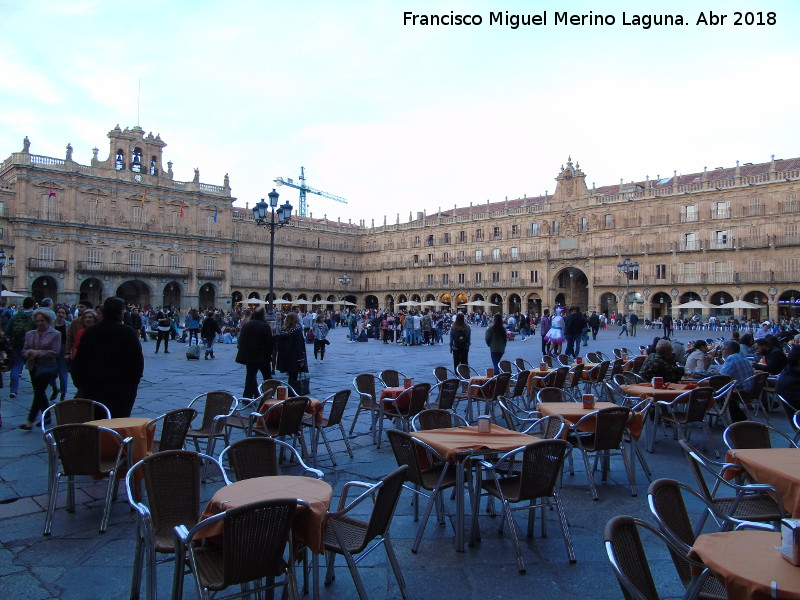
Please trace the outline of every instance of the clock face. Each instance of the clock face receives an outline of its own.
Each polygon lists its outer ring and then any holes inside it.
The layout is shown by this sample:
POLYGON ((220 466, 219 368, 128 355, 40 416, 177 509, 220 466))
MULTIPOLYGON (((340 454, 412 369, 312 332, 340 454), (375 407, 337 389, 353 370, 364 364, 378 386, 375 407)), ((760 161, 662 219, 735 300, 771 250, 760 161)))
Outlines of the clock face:
POLYGON ((143 179, 141 174, 138 173, 134 175, 134 179, 138 182, 141 182, 142 180, 143 179))

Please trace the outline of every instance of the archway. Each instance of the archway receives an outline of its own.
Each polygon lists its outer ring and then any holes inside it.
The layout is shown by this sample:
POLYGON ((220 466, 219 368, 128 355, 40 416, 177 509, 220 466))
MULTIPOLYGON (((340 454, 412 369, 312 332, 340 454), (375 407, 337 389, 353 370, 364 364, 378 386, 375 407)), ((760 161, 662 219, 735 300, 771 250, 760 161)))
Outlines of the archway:
POLYGON ((377 297, 373 295, 367 295, 364 300, 366 310, 377 310, 379 306, 379 302, 377 297))
POLYGON ((436 299, 435 295, 431 294, 427 294, 425 297, 425 300, 426 302, 431 301, 435 301, 436 299))
MULTIPOLYGON (((732 302, 733 300, 733 296, 725 291, 719 291, 710 296, 709 302, 716 307, 722 304, 732 302)), ((712 315, 719 319, 724 320, 733 316, 733 309, 724 309, 716 308, 712 310, 712 315)))
POLYGON ((588 306, 588 279, 585 273, 581 270, 575 267, 567 267, 558 272, 555 276, 554 286, 564 297, 564 302, 570 306, 578 306, 581 310, 585 310, 588 306))
POLYGON ((503 297, 499 294, 495 293, 490 296, 489 301, 490 303, 498 305, 493 307, 489 307, 489 312, 493 314, 496 313, 503 313, 503 297))
POLYGON ((519 295, 515 294, 511 294, 508 299, 508 313, 517 313, 521 311, 522 307, 521 299, 519 295))
POLYGON ((216 298, 216 290, 213 284, 207 283, 201 287, 198 299, 200 310, 206 309, 215 308, 216 298))
POLYGON ((741 312, 746 318, 751 319, 761 320, 767 317, 768 313, 768 298, 763 292, 757 291, 750 291, 743 296, 744 301, 759 305, 762 307, 758 309, 747 309, 741 312))
POLYGON ((412 294, 411 298, 410 299, 412 302, 419 303, 421 302, 421 298, 419 294, 412 294))
POLYGON ((162 306, 165 307, 180 308, 181 306, 182 289, 180 283, 173 281, 166 284, 164 288, 162 306))
POLYGON ((659 292, 652 297, 651 304, 651 320, 655 321, 667 314, 671 314, 671 309, 672 301, 670 296, 664 292, 659 292))
POLYGON ((566 305, 566 295, 563 293, 558 293, 555 298, 554 307, 562 307, 566 305))
POLYGON ((149 286, 143 282, 138 280, 129 280, 119 285, 116 291, 115 295, 123 299, 127 304, 140 305, 152 305, 151 294, 151 290, 149 286))
POLYGON ((401 303, 407 302, 408 300, 406 295, 404 294, 400 294, 397 299, 398 304, 401 303))
POLYGON ((530 294, 527 299, 527 311, 530 315, 539 317, 542 313, 542 299, 536 294, 530 294))
POLYGON ((392 295, 386 295, 384 301, 384 308, 386 311, 391 313, 394 312, 394 299, 392 295))
POLYGON ((442 310, 445 310, 452 309, 452 297, 448 294, 442 294, 440 298, 439 297, 439 301, 447 305, 446 307, 441 307, 442 310))
POLYGON ((248 299, 260 299, 260 294, 257 292, 250 292, 248 295, 248 299))
POLYGON ((239 291, 234 291, 231 295, 232 303, 234 306, 239 303, 242 302, 243 298, 243 294, 239 291))
POLYGON ((103 286, 101 281, 96 278, 90 278, 82 281, 79 291, 80 300, 86 300, 91 302, 95 306, 101 303, 103 296, 103 286))
POLYGON ((788 290, 780 295, 778 301, 778 316, 782 318, 797 318, 800 314, 800 292, 796 290, 788 290))
POLYGON ((617 299, 615 293, 607 292, 602 294, 600 298, 600 311, 608 317, 617 313, 617 299))
POLYGON ((701 297, 695 292, 686 292, 679 297, 679 303, 681 304, 693 301, 702 301, 701 297))
POLYGON ((453 308, 455 308, 467 302, 468 301, 468 297, 465 293, 460 293, 456 295, 456 303, 455 301, 456 307, 453 308))
POLYGON ((284 293, 282 297, 282 299, 290 302, 293 301, 292 295, 289 293, 284 293))
POLYGON ((32 284, 31 289, 33 298, 37 303, 41 302, 43 298, 48 297, 52 299, 55 304, 57 301, 57 294, 58 290, 56 281, 53 277, 47 276, 42 276, 35 279, 32 284))

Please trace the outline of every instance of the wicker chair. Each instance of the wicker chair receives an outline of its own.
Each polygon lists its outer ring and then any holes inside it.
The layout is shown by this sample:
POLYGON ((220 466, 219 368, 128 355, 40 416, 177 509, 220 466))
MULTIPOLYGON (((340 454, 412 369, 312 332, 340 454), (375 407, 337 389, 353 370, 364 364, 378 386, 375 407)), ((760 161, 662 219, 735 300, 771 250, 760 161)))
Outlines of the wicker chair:
POLYGON ((463 381, 469 381, 472 377, 481 376, 481 374, 475 369, 466 364, 458 364, 455 370, 457 376, 463 381))
POLYGON ((255 436, 265 436, 280 439, 290 438, 299 442, 304 457, 308 455, 302 429, 302 423, 310 399, 306 397, 299 396, 290 398, 269 407, 265 413, 252 413, 251 417, 252 421, 251 430, 255 436), (274 416, 280 413, 278 419, 274 416))
POLYGON ((512 374, 513 373, 512 364, 511 360, 503 359, 498 362, 498 365, 500 372, 512 374))
POLYGON ((556 357, 555 367, 556 366, 565 366, 569 367, 570 365, 570 357, 566 354, 561 354, 556 357))
POLYGON ((64 400, 51 405, 42 412, 40 422, 42 433, 46 432, 49 427, 49 422, 51 418, 51 414, 55 416, 55 424, 60 425, 84 423, 98 419, 110 419, 111 415, 110 411, 106 406, 99 402, 87 399, 77 398, 64 400))
MULTIPOLYGON (((429 400, 431 385, 428 383, 419 383, 405 390, 391 403, 386 403, 382 412, 383 417, 400 421, 401 431, 411 431, 411 419, 417 414, 425 410, 429 400), (406 407, 402 407, 401 404, 406 404, 406 407)), ((378 447, 379 449, 383 430, 383 419, 380 419, 379 426, 379 432, 378 447)))
POLYGON ((385 387, 401 387, 402 382, 407 376, 398 370, 391 369, 387 369, 380 372, 379 378, 385 387))
MULTIPOLYGON (((568 524, 556 487, 569 446, 565 440, 550 439, 533 443, 505 454, 494 464, 482 461, 483 472, 490 477, 484 476, 473 500, 473 519, 472 523, 473 537, 477 537, 478 525, 477 520, 479 509, 481 491, 485 492, 497 498, 502 502, 504 511, 516 552, 519 572, 524 574, 526 569, 519 543, 513 511, 524 510, 528 512, 528 537, 532 537, 535 517, 534 509, 542 508, 542 534, 546 536, 546 509, 554 504, 557 511, 570 564, 576 562, 568 524), (525 506, 512 508, 511 504, 515 504, 525 502, 525 506), (509 469, 510 465, 518 466, 518 471, 509 469)), ((503 520, 500 520, 500 532, 502 532, 503 520)))
POLYGON ((185 436, 193 441, 196 451, 200 451, 199 440, 206 439, 206 454, 213 456, 217 438, 223 438, 226 445, 230 445, 226 427, 227 417, 231 416, 236 408, 238 401, 231 393, 224 391, 214 391, 199 395, 192 400, 188 407, 197 409, 200 404, 204 404, 201 425, 196 429, 190 429, 185 436))
MULTIPOLYGON (((582 455, 592 495, 594 500, 599 500, 593 474, 597 467, 600 454, 604 454, 604 460, 608 459, 613 452, 622 456, 632 496, 636 496, 637 492, 631 463, 623 445, 627 428, 632 412, 631 408, 621 407, 612 407, 591 412, 580 419, 576 422, 568 439, 582 455), (582 426, 587 422, 593 420, 592 432, 581 431, 582 426), (594 467, 590 466, 589 457, 590 453, 595 455, 594 467)), ((570 473, 574 474, 573 464, 570 459, 570 473)))
POLYGON ((630 371, 637 374, 639 373, 643 364, 646 359, 646 355, 636 355, 632 360, 632 365, 630 371))
POLYGON ((519 406, 509 399, 502 399, 498 403, 506 428, 513 431, 522 431, 526 429, 541 418, 541 413, 537 411, 529 411, 519 406))
POLYGON ((718 389, 715 389, 714 396, 714 404, 707 409, 707 416, 711 418, 715 418, 727 426, 731 424, 731 420, 728 408, 733 396, 733 392, 737 383, 732 380, 718 389))
MULTIPOLYGON (((199 520, 201 470, 204 460, 217 465, 214 459, 206 455, 184 450, 165 450, 141 460, 128 471, 126 481, 128 501, 137 514, 136 542, 130 595, 132 599, 139 598, 143 569, 147 568, 147 600, 155 600, 157 588, 157 563, 175 560, 174 528, 182 524, 192 528, 199 520), (158 561, 158 555, 162 555, 164 561, 158 561)), ((183 584, 183 562, 179 560, 174 576, 172 598, 182 598, 183 584)), ((180 548, 177 556, 185 556, 185 548, 180 548)))
POLYGON ((607 391, 608 398, 617 405, 631 407, 638 404, 642 399, 638 396, 634 396, 628 395, 617 385, 613 379, 610 381, 603 382, 607 391))
MULTIPOLYGON (((657 589, 638 529, 644 529, 650 535, 663 542, 671 554, 683 551, 672 539, 648 523, 629 516, 618 516, 611 519, 606 525, 604 533, 604 542, 609 560, 625 599, 640 600, 658 600, 662 597, 657 589)), ((697 591, 704 588, 706 579, 710 576, 710 571, 701 563, 692 560, 687 557, 687 561, 701 571, 693 589, 684 596, 687 600, 697 598, 697 591)), ((648 543, 647 548, 652 550, 654 544, 648 543)))
MULTIPOLYGON (((231 509, 203 520, 189 530, 184 525, 176 527, 176 542, 188 549, 189 566, 196 582, 199 597, 204 600, 219 597, 215 594, 231 586, 243 586, 247 595, 256 594, 282 586, 287 587, 289 598, 297 598, 297 583, 294 576, 293 561, 284 561, 287 545, 291 540, 291 528, 298 505, 309 506, 301 500, 289 498, 254 502, 231 509), (211 544, 202 545, 194 543, 194 539, 205 527, 223 520, 223 541, 221 545, 211 544), (283 581, 275 582, 274 577, 284 575, 283 581)), ((237 589, 237 593, 225 598, 242 597, 242 593, 237 589)))
POLYGON ((533 368, 533 366, 530 362, 523 358, 516 358, 514 361, 514 365, 518 372, 529 370, 533 368))
POLYGON ((317 421, 316 415, 304 415, 301 426, 312 429, 311 442, 312 463, 316 468, 319 443, 319 437, 321 436, 327 450, 333 466, 337 464, 326 434, 327 429, 338 427, 349 456, 353 459, 353 452, 342 422, 343 416, 351 393, 350 389, 343 389, 329 396, 322 401, 324 412, 324 405, 330 401, 331 407, 327 417, 323 417, 321 421, 317 421))
POLYGON ((68 424, 55 426, 47 431, 44 435, 50 462, 53 466, 49 473, 49 498, 43 535, 50 535, 58 493, 58 486, 62 479, 66 479, 67 487, 66 509, 71 513, 75 511, 75 485, 77 477, 85 477, 81 482, 96 484, 98 478, 107 478, 108 482, 103 513, 99 532, 106 532, 111 507, 112 497, 116 497, 116 484, 123 474, 123 470, 128 466, 126 457, 131 456, 132 446, 132 438, 123 438, 116 432, 108 428, 85 424, 68 424), (118 445, 115 453, 108 456, 103 456, 101 449, 113 442, 118 445))
POLYGON ((457 404, 459 391, 461 384, 460 380, 456 378, 451 378, 440 382, 431 388, 431 392, 438 387, 438 393, 436 401, 429 403, 428 408, 440 408, 444 410, 454 410, 457 404))
POLYGON ((403 599, 408 600, 407 589, 389 537, 389 529, 393 515, 403 487, 407 466, 402 466, 372 485, 356 482, 349 482, 343 487, 337 512, 329 512, 324 535, 327 556, 326 585, 330 584, 334 577, 334 562, 336 553, 344 555, 356 587, 360 600, 367 600, 367 594, 357 570, 357 561, 352 555, 361 553, 363 557, 380 544, 384 546, 403 599), (368 522, 361 521, 349 516, 349 512, 371 496, 375 498, 372 512, 368 522), (346 505, 348 490, 354 487, 367 488, 354 501, 346 505), (369 544, 377 537, 382 538, 368 548, 369 544))
POLYGON ((536 396, 536 405, 543 402, 545 403, 550 402, 566 402, 565 393, 561 388, 549 386, 550 387, 545 387, 538 390, 536 396))
POLYGON ((611 380, 615 375, 623 373, 623 366, 624 360, 616 358, 611 361, 611 367, 608 376, 611 380))
POLYGON ((580 398, 580 386, 582 383, 582 373, 584 368, 584 364, 577 364, 572 370, 569 377, 569 381, 565 382, 562 386, 558 386, 556 381, 555 387, 563 387, 567 395, 571 397, 574 401, 578 401, 580 398))
MULTIPOLYGON (((746 414, 750 417, 748 404, 752 407, 753 413, 757 416, 761 403, 761 398, 770 373, 765 372, 757 372, 743 382, 741 386, 736 386, 738 397, 742 404, 746 414), (741 391, 749 388, 748 392, 741 391)), ((765 409, 764 414, 767 422, 769 423, 769 411, 765 409)))
POLYGON ((588 361, 592 363, 599 363, 603 362, 603 358, 596 352, 587 352, 586 356, 588 361))
POLYGON ((518 372, 514 379, 511 380, 513 387, 507 395, 508 398, 517 401, 522 402, 525 407, 528 408, 530 403, 527 391, 527 383, 531 372, 527 370, 522 371, 518 372))
POLYGON ((236 481, 253 478, 275 476, 282 475, 279 463, 279 454, 288 451, 293 458, 297 460, 303 475, 309 475, 321 479, 324 475, 322 471, 308 466, 302 459, 297 450, 288 443, 268 437, 253 437, 239 440, 224 449, 221 453, 218 461, 223 473, 227 485, 231 482, 227 474, 229 470, 233 472, 236 481))
MULTIPOLYGON (((749 484, 741 485, 726 479, 726 471, 732 468, 739 470, 736 465, 717 462, 707 458, 685 441, 681 439, 679 442, 683 449, 697 484, 698 490, 708 504, 713 504, 724 517, 726 522, 722 529, 730 529, 733 523, 739 520, 773 523, 779 522, 786 514, 780 494, 772 486, 764 484, 749 484), (715 485, 710 490, 705 478, 709 474, 715 485), (730 496, 722 496, 720 490, 730 492, 730 496)), ((701 531, 709 513, 705 510, 694 530, 696 534, 701 531)))
POLYGON ((457 374, 453 371, 444 366, 437 366, 433 369, 433 373, 436 380, 439 383, 451 378, 458 378, 457 374))
POLYGON ((786 443, 786 447, 797 448, 797 445, 790 436, 770 426, 763 423, 752 421, 741 421, 730 425, 725 430, 723 434, 723 440, 729 449, 767 449, 773 447, 772 438, 774 436, 786 443))
POLYGON ((790 424, 795 434, 792 442, 797 443, 800 438, 800 410, 795 409, 794 405, 781 395, 776 394, 776 398, 783 407, 785 411, 790 424))
POLYGON ((504 397, 508 391, 510 380, 510 373, 499 373, 481 385, 474 384, 470 386, 466 412, 468 421, 473 422, 472 402, 484 402, 485 406, 485 412, 494 420, 494 406, 496 402, 504 397))
POLYGON ((417 552, 432 509, 436 505, 439 525, 443 527, 445 522, 441 492, 456 485, 456 472, 453 466, 428 445, 404 432, 392 430, 387 432, 394 456, 398 466, 406 466, 405 479, 410 485, 402 486, 413 492, 412 501, 415 522, 419 521, 419 497, 428 498, 422 520, 418 527, 416 536, 411 549, 413 553, 417 552), (427 462, 424 466, 420 460, 420 456, 426 456, 427 462))
POLYGON ((544 362, 549 368, 553 368, 559 366, 552 356, 553 355, 546 354, 541 357, 542 358, 541 362, 544 362))
MULTIPOLYGON (((689 486, 672 479, 660 479, 651 483, 648 489, 648 501, 650 509, 663 533, 682 550, 680 552, 670 551, 675 567, 684 586, 688 588, 692 581, 691 567, 693 563, 686 558, 694 543, 698 535, 693 529, 684 498, 684 494, 694 502, 698 501, 719 520, 724 522, 728 517, 718 512, 713 504, 709 504, 701 494, 689 486)), ((715 577, 710 576, 700 590, 700 597, 707 599, 727 599, 727 594, 723 586, 715 577)), ((734 520, 737 530, 746 527, 771 530, 767 525, 734 520)))
MULTIPOLYGON (((266 386, 262 383, 262 390, 260 395, 254 399, 240 399, 233 414, 226 418, 226 427, 229 440, 232 429, 240 429, 249 437, 252 433, 251 428, 252 421, 250 417, 253 412, 264 412, 267 410, 266 403, 273 398, 276 392, 277 386, 266 386)), ((270 381, 278 381, 276 380, 267 380, 270 381)))
POLYGON ((720 456, 712 438, 710 428, 706 420, 707 411, 713 400, 713 389, 709 387, 699 387, 688 391, 678 396, 670 402, 658 401, 657 405, 660 409, 658 416, 661 421, 671 423, 679 438, 688 442, 687 429, 691 427, 696 427, 702 429, 706 435, 706 439, 714 451, 716 458, 720 456))
POLYGON ((468 422, 461 416, 451 411, 437 408, 423 410, 412 418, 411 425, 413 431, 418 431, 436 429, 452 428, 462 426, 467 426, 468 422))
POLYGON ((152 453, 170 450, 182 450, 184 446, 187 433, 192 422, 197 415, 197 411, 191 408, 184 408, 170 411, 162 415, 151 421, 146 426, 148 430, 152 429, 154 433, 159 423, 161 423, 161 434, 159 439, 154 439, 152 449, 152 453))
POLYGON ((551 371, 543 376, 534 376, 531 380, 531 384, 528 389, 529 401, 530 403, 536 390, 548 387, 557 387, 561 388, 563 386, 556 386, 556 381, 559 375, 558 371, 551 371))
POLYGON ((379 411, 377 388, 376 384, 382 386, 382 381, 378 378, 371 374, 365 373, 356 376, 353 381, 353 386, 359 398, 359 401, 355 415, 348 434, 352 436, 356 423, 361 412, 366 411, 370 413, 371 421, 371 430, 373 433, 373 443, 375 443, 377 429, 376 425, 378 417, 379 411))

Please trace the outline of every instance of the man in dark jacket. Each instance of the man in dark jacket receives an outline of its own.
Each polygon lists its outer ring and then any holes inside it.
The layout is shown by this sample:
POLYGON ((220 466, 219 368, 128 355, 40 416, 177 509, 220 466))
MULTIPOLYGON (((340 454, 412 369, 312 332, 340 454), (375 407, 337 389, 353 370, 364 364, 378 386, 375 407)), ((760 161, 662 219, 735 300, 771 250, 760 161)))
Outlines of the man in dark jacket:
POLYGON ((588 320, 588 324, 591 330, 592 334, 592 339, 595 340, 599 331, 600 325, 600 319, 596 311, 592 311, 592 313, 588 320))
POLYGON ((144 362, 141 345, 137 335, 133 329, 122 322, 125 303, 120 297, 110 297, 104 303, 102 309, 103 319, 83 332, 77 354, 73 363, 72 375, 74 383, 87 397, 102 403, 109 408, 112 418, 120 418, 129 417, 136 399, 139 382, 143 376, 144 362))
POLYGON ((273 340, 271 327, 266 321, 266 313, 264 308, 260 307, 254 311, 249 321, 243 325, 238 340, 238 350, 235 362, 246 366, 246 374, 243 397, 248 398, 258 397, 258 389, 257 374, 259 370, 265 380, 271 378, 271 371, 273 340))
POLYGON ((753 364, 753 368, 757 371, 765 371, 772 375, 779 375, 787 365, 787 358, 780 347, 771 343, 775 336, 767 336, 755 341, 755 349, 757 354, 763 357, 765 365, 758 362, 753 364))
POLYGON ((566 353, 568 356, 577 357, 580 350, 580 336, 584 328, 588 327, 587 320, 578 307, 572 306, 569 312, 565 319, 564 334, 567 341, 567 346, 566 353))

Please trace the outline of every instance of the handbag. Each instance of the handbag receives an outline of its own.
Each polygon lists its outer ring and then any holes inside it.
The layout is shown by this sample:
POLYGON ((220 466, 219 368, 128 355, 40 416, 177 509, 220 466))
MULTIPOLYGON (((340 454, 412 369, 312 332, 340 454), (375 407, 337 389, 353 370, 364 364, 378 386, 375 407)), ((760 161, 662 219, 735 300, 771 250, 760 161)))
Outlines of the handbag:
POLYGON ((298 386, 297 393, 302 396, 306 396, 310 395, 310 379, 307 374, 302 372, 298 378, 298 386))
POLYGON ((47 379, 49 380, 54 378, 58 375, 59 371, 57 362, 46 362, 44 363, 36 362, 31 373, 32 378, 37 379, 47 379))

